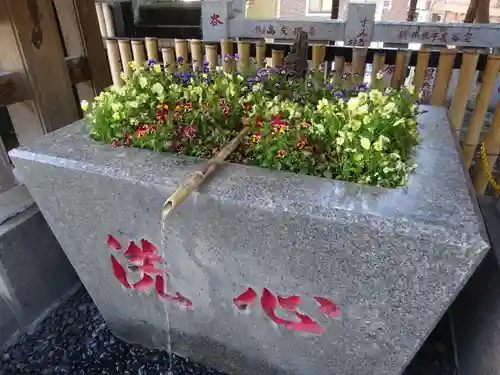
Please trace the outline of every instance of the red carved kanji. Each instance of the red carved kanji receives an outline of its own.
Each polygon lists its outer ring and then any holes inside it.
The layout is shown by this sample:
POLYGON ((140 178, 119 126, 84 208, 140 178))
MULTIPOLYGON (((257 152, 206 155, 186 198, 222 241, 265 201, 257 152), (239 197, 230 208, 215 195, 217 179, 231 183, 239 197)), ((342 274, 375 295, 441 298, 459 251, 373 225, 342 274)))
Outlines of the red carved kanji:
POLYGON ((218 25, 219 25, 223 24, 222 20, 221 22, 220 15, 218 14, 214 14, 210 16, 210 24, 214 27, 218 25))
POLYGON ((327 298, 315 296, 314 298, 320 305, 319 309, 322 312, 326 315, 330 317, 339 317, 340 313, 337 308, 337 305, 329 299, 327 298))
POLYGON ((257 298, 257 293, 250 287, 240 295, 237 297, 233 299, 233 301, 236 307, 240 310, 245 310, 250 307, 253 307, 257 298))
MULTIPOLYGON (((263 288, 261 298, 261 306, 265 314, 276 324, 284 327, 289 330, 314 334, 322 334, 325 330, 321 325, 306 314, 297 311, 297 308, 301 301, 301 297, 295 295, 287 297, 275 296, 268 288, 263 288), (294 313, 298 320, 292 320, 283 318, 277 315, 276 311, 278 303, 281 308, 294 313)), ((250 287, 237 297, 233 299, 235 306, 240 310, 245 310, 253 306, 257 297, 257 293, 250 287)), ((321 297, 314 297, 320 304, 320 310, 328 316, 338 316, 337 306, 329 299, 321 297)))
MULTIPOLYGON (((185 307, 191 307, 193 302, 177 291, 174 296, 167 294, 165 290, 165 279, 163 275, 169 274, 165 268, 166 264, 165 260, 157 252, 157 247, 146 239, 142 239, 140 248, 134 241, 130 241, 128 248, 123 254, 125 258, 130 264, 128 268, 141 274, 141 279, 134 284, 130 284, 127 278, 127 274, 126 267, 123 266, 114 255, 111 255, 111 261, 114 275, 123 287, 130 289, 135 289, 142 292, 149 292, 155 286, 156 290, 156 294, 160 297, 176 303, 185 307), (155 275, 156 279, 151 276, 155 275)), ((114 236, 108 234, 107 245, 112 249, 117 250, 121 250, 122 246, 114 236)))

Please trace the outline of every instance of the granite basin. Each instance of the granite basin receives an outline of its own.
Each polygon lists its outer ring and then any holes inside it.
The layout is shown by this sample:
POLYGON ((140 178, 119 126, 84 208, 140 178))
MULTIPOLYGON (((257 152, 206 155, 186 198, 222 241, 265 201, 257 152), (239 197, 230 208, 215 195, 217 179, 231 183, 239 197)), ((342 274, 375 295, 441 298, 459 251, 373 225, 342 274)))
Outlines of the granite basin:
POLYGON ((400 375, 488 250, 484 228, 444 108, 424 107, 425 112, 418 117, 423 139, 416 152, 417 167, 405 188, 387 189, 232 164, 223 165, 207 183, 184 202, 162 227, 160 214, 164 201, 201 162, 196 159, 137 149, 115 148, 92 141, 81 121, 38 139, 33 145, 11 151, 10 156, 66 254, 113 332, 120 338, 152 348, 163 348, 231 374, 288 375, 400 375), (142 239, 158 248, 158 254, 168 263, 164 286, 153 272, 150 281, 135 267, 126 268, 124 253, 132 239, 140 246, 142 239), (112 269, 112 255, 124 267, 117 278, 112 269), (125 287, 143 279, 139 289, 125 287), (249 287, 254 291, 235 301, 249 287))

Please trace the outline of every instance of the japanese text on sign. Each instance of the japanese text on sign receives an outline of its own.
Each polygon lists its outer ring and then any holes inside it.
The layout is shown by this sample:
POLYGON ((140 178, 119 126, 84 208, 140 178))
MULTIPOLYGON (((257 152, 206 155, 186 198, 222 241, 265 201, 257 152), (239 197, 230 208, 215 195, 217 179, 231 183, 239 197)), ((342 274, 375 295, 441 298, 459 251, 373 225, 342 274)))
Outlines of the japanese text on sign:
POLYGON ((455 42, 467 43, 471 43, 472 37, 473 35, 470 29, 465 32, 450 32, 445 30, 441 31, 436 31, 427 30, 419 26, 415 27, 404 28, 400 30, 399 35, 399 40, 412 40, 417 41, 432 42, 451 43, 455 42))
POLYGON ((348 43, 349 45, 358 46, 365 46, 366 40, 369 35, 367 31, 367 28, 368 20, 366 17, 360 21, 360 31, 356 36, 354 39, 350 39, 348 43))
POLYGON ((255 27, 254 32, 259 35, 270 37, 279 38, 285 38, 294 37, 302 31, 307 31, 309 37, 313 37, 317 34, 314 26, 308 27, 298 27, 288 26, 284 24, 277 24, 279 25, 271 24, 262 24, 255 27))

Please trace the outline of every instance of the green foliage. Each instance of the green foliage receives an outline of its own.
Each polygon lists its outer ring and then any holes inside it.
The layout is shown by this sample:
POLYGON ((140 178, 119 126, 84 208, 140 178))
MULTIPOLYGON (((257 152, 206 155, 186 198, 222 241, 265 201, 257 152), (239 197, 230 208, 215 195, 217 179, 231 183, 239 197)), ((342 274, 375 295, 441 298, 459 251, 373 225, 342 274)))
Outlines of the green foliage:
MULTIPOLYGON (((177 153, 209 159, 240 131, 244 123, 252 126, 252 133, 235 153, 230 156, 231 161, 280 170, 386 187, 405 186, 410 171, 415 167, 412 161, 412 153, 419 139, 416 122, 417 108, 412 86, 399 90, 385 89, 379 76, 373 88, 368 90, 366 84, 355 84, 356 77, 347 77, 341 82, 325 81, 322 72, 310 72, 305 79, 289 79, 283 70, 252 68, 242 74, 223 73, 220 69, 210 73, 204 64, 202 72, 174 73, 164 72, 159 64, 150 62, 144 66, 133 66, 131 77, 123 74, 124 86, 103 91, 95 100, 87 114, 93 138, 116 146, 130 146, 177 153)), ((88 103, 82 103, 82 108, 87 111, 88 103)))

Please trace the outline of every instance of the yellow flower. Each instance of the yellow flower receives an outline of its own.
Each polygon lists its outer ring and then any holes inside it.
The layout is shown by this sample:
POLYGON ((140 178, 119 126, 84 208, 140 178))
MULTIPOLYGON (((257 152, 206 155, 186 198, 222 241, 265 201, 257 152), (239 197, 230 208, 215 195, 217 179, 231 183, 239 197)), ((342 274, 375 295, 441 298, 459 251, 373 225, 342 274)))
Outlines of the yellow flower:
POLYGON ((82 100, 81 103, 81 107, 82 111, 86 112, 87 110, 88 112, 89 105, 88 101, 84 100, 82 100))
POLYGON ((153 68, 156 73, 160 73, 161 71, 161 65, 159 64, 154 64, 153 68))
POLYGON ((121 118, 120 114, 118 112, 114 112, 112 116, 115 121, 119 121, 121 118))
POLYGON ((376 75, 376 79, 379 80, 383 78, 384 77, 384 73, 381 71, 379 71, 376 75))

